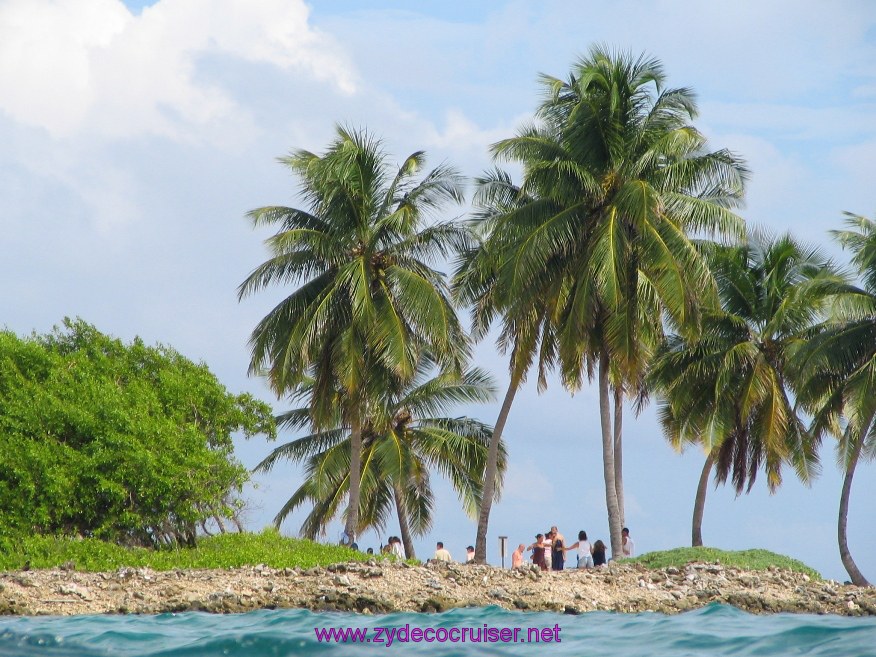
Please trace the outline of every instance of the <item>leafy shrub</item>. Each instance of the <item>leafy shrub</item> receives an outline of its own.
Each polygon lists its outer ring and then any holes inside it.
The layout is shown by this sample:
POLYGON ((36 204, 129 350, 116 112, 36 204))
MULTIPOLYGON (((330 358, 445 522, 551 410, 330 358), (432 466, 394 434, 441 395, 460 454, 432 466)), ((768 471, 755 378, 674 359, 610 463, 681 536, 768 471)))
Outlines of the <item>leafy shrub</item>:
POLYGON ((248 533, 235 533, 199 538, 194 547, 168 546, 155 549, 122 546, 96 539, 76 539, 45 536, 29 536, 14 542, 0 543, 0 570, 18 570, 26 565, 33 569, 46 569, 72 564, 77 570, 97 572, 112 571, 122 567, 148 567, 154 570, 191 569, 224 569, 261 564, 276 568, 293 567, 308 568, 312 566, 372 558, 362 553, 342 546, 320 544, 308 540, 283 537, 271 527, 258 534, 248 533))
POLYGON ((0 490, 0 530, 11 535, 50 534, 106 539, 134 545, 193 542, 198 525, 212 519, 233 518, 238 504, 237 496, 249 474, 233 456, 232 432, 275 434, 271 408, 248 395, 231 395, 204 364, 195 364, 168 346, 149 347, 137 338, 129 345, 107 336, 82 320, 67 320, 49 335, 22 339, 10 332, 0 332, 0 490))
POLYGON ((727 567, 733 567, 746 570, 766 570, 773 566, 784 569, 807 574, 817 580, 821 579, 820 574, 816 571, 798 560, 762 549, 752 549, 740 551, 727 551, 714 548, 702 547, 686 547, 663 551, 659 551, 647 553, 632 560, 654 569, 663 568, 671 566, 683 567, 689 563, 697 562, 708 563, 718 563, 727 567))

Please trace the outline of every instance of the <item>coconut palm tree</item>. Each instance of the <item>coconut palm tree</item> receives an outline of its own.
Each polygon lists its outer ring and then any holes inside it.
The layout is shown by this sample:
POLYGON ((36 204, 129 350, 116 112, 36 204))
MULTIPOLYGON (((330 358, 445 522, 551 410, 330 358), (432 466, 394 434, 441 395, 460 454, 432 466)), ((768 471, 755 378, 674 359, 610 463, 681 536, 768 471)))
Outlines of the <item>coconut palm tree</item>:
MULTIPOLYGON (((419 366, 417 377, 394 390, 387 386, 385 394, 369 407, 369 414, 363 426, 362 483, 357 533, 370 528, 383 529, 393 511, 397 515, 406 557, 415 558, 412 536, 425 534, 431 527, 433 516, 433 496, 429 472, 436 470, 449 479, 468 515, 476 513, 484 488, 483 475, 492 428, 468 417, 454 418, 443 416, 452 406, 462 403, 483 403, 494 398, 495 389, 488 375, 478 369, 471 369, 460 377, 451 373, 428 376, 432 365, 426 361, 419 366)), ((273 520, 278 527, 294 509, 309 502, 314 506, 301 527, 301 535, 312 539, 321 534, 336 516, 350 484, 350 433, 343 425, 342 413, 337 413, 336 425, 276 447, 254 470, 261 472, 270 471, 278 461, 285 459, 305 463, 306 479, 284 505, 273 520)), ((278 425, 295 430, 305 428, 309 423, 308 405, 279 416, 278 425)), ((500 490, 506 462, 504 446, 500 444, 493 494, 500 490)), ((307 398, 313 391, 309 384, 299 388, 297 396, 307 398)))
POLYGON ((613 53, 597 46, 574 66, 567 80, 543 76, 546 98, 539 109, 538 122, 494 146, 494 155, 523 165, 522 189, 534 202, 496 222, 496 230, 511 235, 525 235, 502 254, 500 274, 511 298, 525 297, 532 281, 563 279, 564 291, 557 315, 558 350, 565 385, 573 391, 597 372, 606 495, 613 556, 621 555, 621 523, 615 453, 623 449, 620 431, 614 436, 611 403, 625 390, 639 389, 649 356, 662 335, 664 321, 687 330, 695 330, 703 296, 710 292, 708 268, 689 237, 695 233, 742 236, 745 223, 731 210, 741 200, 746 172, 741 160, 727 150, 707 151, 705 138, 690 124, 697 114, 693 94, 687 89, 666 89, 663 68, 657 60, 613 53))
POLYGON ((824 317, 827 301, 841 280, 826 257, 817 249, 800 244, 789 235, 774 238, 754 232, 743 245, 728 247, 713 245, 706 252, 718 286, 721 308, 704 314, 702 332, 693 339, 671 336, 653 361, 648 384, 661 396, 659 416, 666 436, 677 449, 691 443, 700 445, 707 455, 697 490, 692 525, 692 545, 702 546, 702 519, 708 481, 714 464, 717 484, 731 480, 737 494, 750 491, 761 468, 765 472, 770 493, 781 485, 783 463, 791 463, 803 483, 809 483, 817 470, 818 437, 807 431, 795 408, 794 356, 810 336, 814 328, 824 317))
POLYGON ((813 338, 800 355, 803 384, 800 396, 806 407, 814 413, 813 430, 818 435, 826 431, 838 437, 838 453, 844 472, 838 516, 838 545, 841 559, 853 583, 859 586, 869 586, 868 580, 861 572, 851 554, 848 543, 847 521, 852 481, 861 456, 870 457, 876 452, 876 347, 876 222, 863 216, 846 213, 847 230, 831 231, 842 247, 850 251, 852 263, 861 279, 860 286, 853 285, 839 286, 834 316, 821 333, 813 338))
POLYGON ((520 238, 509 233, 495 230, 496 222, 517 210, 528 206, 532 201, 511 179, 507 172, 495 168, 477 179, 472 220, 473 231, 480 239, 476 245, 460 256, 454 279, 454 294, 461 303, 471 307, 472 336, 477 340, 483 339, 494 321, 500 317, 502 326, 497 342, 500 353, 509 355, 509 384, 492 433, 484 478, 485 484, 479 510, 474 559, 476 563, 486 563, 486 541, 493 498, 492 489, 496 476, 501 438, 515 396, 533 364, 537 362, 539 391, 545 388, 549 371, 556 359, 556 338, 552 319, 563 282, 561 278, 532 280, 525 294, 513 297, 508 294, 509 290, 501 285, 499 255, 505 251, 508 243, 520 238))
POLYGON ((266 241, 271 256, 248 276, 238 290, 241 299, 276 283, 296 286, 258 324, 250 337, 251 355, 250 373, 265 373, 278 397, 290 392, 307 379, 312 379, 313 394, 309 398, 308 416, 315 433, 335 426, 337 408, 350 435, 350 476, 346 528, 349 538, 354 541, 359 506, 362 435, 369 401, 379 397, 387 379, 407 380, 415 376, 419 352, 426 347, 442 367, 459 370, 468 353, 467 339, 458 322, 443 275, 429 264, 469 246, 466 229, 453 221, 433 221, 427 225, 431 213, 447 203, 462 201, 461 178, 453 169, 441 165, 418 180, 414 178, 424 165, 424 154, 416 151, 393 172, 379 142, 365 132, 338 127, 337 136, 322 156, 301 149, 280 160, 300 179, 300 192, 307 209, 272 206, 259 208, 248 214, 254 226, 277 226, 277 232, 266 241))

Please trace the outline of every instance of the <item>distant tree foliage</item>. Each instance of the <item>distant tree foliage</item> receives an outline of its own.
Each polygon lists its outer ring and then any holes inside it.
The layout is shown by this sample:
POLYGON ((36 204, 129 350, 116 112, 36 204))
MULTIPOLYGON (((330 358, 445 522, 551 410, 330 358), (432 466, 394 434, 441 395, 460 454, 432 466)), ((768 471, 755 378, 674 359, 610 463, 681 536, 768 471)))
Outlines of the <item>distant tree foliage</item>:
POLYGON ((249 476, 245 468, 233 458, 232 433, 276 435, 270 407, 247 394, 231 395, 204 364, 195 364, 168 346, 147 346, 138 338, 128 345, 106 335, 84 321, 67 319, 50 334, 22 338, 5 330, 0 336, 0 534, 32 533, 95 537, 135 545, 193 543, 198 527, 212 521, 224 532, 226 521, 236 522, 240 504, 238 494, 249 476))

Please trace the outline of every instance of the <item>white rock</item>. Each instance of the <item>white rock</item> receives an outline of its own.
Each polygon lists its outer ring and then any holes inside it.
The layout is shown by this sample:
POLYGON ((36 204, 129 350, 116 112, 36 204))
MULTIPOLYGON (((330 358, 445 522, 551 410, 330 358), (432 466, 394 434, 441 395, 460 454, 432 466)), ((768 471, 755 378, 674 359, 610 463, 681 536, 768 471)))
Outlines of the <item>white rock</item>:
POLYGON ((89 591, 84 587, 74 584, 63 584, 58 588, 59 593, 66 595, 76 595, 85 600, 91 600, 92 598, 89 591))

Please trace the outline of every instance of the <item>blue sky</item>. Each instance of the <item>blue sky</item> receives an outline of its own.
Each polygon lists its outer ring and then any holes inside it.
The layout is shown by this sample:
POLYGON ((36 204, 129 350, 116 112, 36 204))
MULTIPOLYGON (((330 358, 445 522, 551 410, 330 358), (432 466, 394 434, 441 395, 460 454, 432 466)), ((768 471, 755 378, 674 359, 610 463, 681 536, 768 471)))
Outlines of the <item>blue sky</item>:
MULTIPOLYGON (((145 3, 110 0, 1 0, 0 5, 0 215, 5 256, 0 261, 0 321, 15 332, 48 331, 66 315, 80 316, 116 336, 172 344, 190 357, 206 361, 228 387, 272 400, 261 380, 246 378, 248 333, 280 296, 279 289, 238 304, 235 287, 265 256, 261 242, 268 234, 251 230, 243 218, 248 209, 265 204, 296 203, 295 184, 274 159, 297 147, 322 150, 336 122, 368 126, 398 160, 414 150, 427 149, 432 165, 447 160, 472 177, 491 165, 487 148, 526 120, 538 101, 538 73, 564 76, 574 59, 596 42, 661 58, 672 86, 690 86, 698 93, 701 114, 697 122, 715 147, 729 147, 746 157, 753 173, 743 214, 753 224, 796 234, 841 255, 826 238, 845 210, 872 215, 876 212, 876 7, 866 0, 710 3, 625 0, 618 2, 314 2, 295 0, 161 0, 145 3)), ((569 535, 584 527, 591 537, 607 539, 595 390, 587 387, 572 397, 553 380, 542 396, 530 384, 514 404, 506 433, 511 459, 504 496, 492 515, 490 549, 496 562, 495 535, 523 542, 555 523, 569 535)), ((710 490, 703 533, 708 544, 728 549, 763 547, 796 556, 833 578, 845 579, 836 548, 836 512, 841 481, 829 442, 822 451, 823 475, 807 490, 788 471, 780 492, 770 497, 761 480, 750 495, 737 498, 727 489, 710 490)), ((641 551, 687 544, 693 496, 703 457, 694 450, 678 456, 665 444, 651 408, 625 424, 627 519, 641 551)), ((873 517, 876 468, 866 462, 854 481, 849 524, 851 547, 864 573, 876 578, 876 524, 873 517)), ((474 524, 463 515, 446 484, 441 484, 434 531, 417 543, 424 556, 442 539, 457 557, 474 538, 474 524)), ((247 491, 249 527, 266 526, 301 478, 294 468, 282 467, 247 491)), ((506 383, 506 365, 489 340, 477 347, 475 361, 506 383)), ((262 439, 238 443, 238 456, 249 466, 256 464, 271 447, 262 439)), ((497 404, 461 410, 492 423, 497 404)), ((301 515, 282 528, 295 534, 301 515)), ((370 534, 361 543, 376 546, 381 538, 370 534)))

